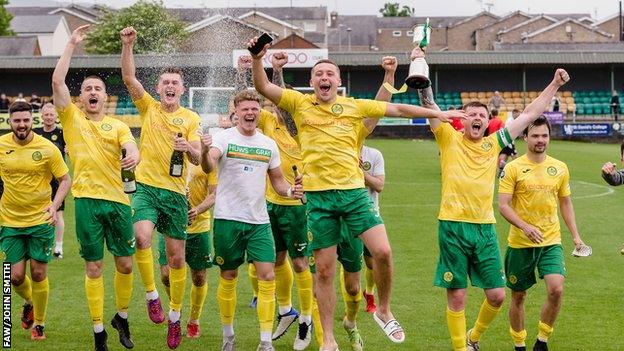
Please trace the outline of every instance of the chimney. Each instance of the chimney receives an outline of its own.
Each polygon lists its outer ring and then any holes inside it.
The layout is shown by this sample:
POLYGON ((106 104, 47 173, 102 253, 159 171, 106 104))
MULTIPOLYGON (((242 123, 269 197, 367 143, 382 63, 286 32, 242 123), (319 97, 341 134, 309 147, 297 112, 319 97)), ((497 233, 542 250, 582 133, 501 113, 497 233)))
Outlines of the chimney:
POLYGON ((330 14, 330 28, 337 28, 338 26, 338 14, 336 11, 332 11, 330 14))

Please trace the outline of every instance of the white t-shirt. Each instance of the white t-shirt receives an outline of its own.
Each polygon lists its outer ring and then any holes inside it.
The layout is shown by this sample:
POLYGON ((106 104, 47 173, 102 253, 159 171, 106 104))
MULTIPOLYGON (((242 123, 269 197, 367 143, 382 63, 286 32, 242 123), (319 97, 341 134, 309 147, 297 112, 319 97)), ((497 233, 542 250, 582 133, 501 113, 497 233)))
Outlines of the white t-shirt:
POLYGON ((235 128, 231 128, 214 135, 212 146, 222 152, 218 167, 218 180, 216 200, 214 208, 214 218, 232 220, 253 224, 259 224, 270 223, 265 199, 267 170, 280 167, 280 158, 278 148, 274 141, 257 131, 253 136, 244 136, 235 128))
MULTIPOLYGON (((361 155, 360 157, 363 162, 363 166, 364 172, 370 175, 375 176, 385 175, 384 164, 384 160, 382 155, 380 151, 371 147, 363 146, 361 151, 361 155)), ((373 202, 377 211, 379 208, 379 193, 367 187, 369 197, 373 202)))

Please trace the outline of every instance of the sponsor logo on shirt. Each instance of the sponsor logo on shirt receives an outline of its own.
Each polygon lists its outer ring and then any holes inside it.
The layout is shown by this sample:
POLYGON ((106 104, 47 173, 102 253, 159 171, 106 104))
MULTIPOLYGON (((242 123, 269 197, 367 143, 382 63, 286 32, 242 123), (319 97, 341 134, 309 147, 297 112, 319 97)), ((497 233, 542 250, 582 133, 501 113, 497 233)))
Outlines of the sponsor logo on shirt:
POLYGON ((109 131, 112 130, 112 126, 110 124, 106 123, 105 123, 101 125, 101 129, 105 131, 109 131))
POLYGON ((481 146, 482 149, 486 151, 490 151, 488 150, 492 149, 492 145, 493 146, 491 142, 489 141, 485 141, 481 146))
POLYGON ((272 155, 272 151, 268 149, 261 148, 255 147, 250 147, 242 146, 234 144, 228 144, 227 157, 241 159, 250 160, 268 163, 270 160, 272 155))
POLYGON ((41 152, 37 151, 36 151, 32 153, 32 159, 35 161, 40 161, 42 159, 42 155, 41 152))
POLYGON ((178 125, 178 126, 183 124, 183 119, 178 117, 177 117, 173 119, 173 123, 174 125, 178 125))
POLYGON ((557 173, 557 169, 553 166, 549 166, 547 169, 547 174, 551 176, 555 176, 557 173))
POLYGON ((336 103, 331 106, 331 112, 335 115, 341 115, 344 111, 343 105, 336 103))

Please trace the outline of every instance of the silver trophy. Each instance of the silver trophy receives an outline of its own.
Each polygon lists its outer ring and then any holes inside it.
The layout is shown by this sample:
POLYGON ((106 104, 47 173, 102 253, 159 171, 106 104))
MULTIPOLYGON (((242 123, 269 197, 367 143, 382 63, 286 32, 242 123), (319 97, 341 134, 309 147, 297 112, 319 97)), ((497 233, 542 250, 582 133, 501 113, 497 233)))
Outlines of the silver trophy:
MULTIPOLYGON (((428 87, 432 84, 429 78, 429 67, 424 58, 416 58, 410 63, 409 74, 405 81, 405 84, 410 87, 416 89, 423 89, 428 87)), ((413 42, 422 48, 427 47, 431 33, 431 29, 429 25, 429 19, 427 19, 425 24, 417 26, 414 30, 413 42)))

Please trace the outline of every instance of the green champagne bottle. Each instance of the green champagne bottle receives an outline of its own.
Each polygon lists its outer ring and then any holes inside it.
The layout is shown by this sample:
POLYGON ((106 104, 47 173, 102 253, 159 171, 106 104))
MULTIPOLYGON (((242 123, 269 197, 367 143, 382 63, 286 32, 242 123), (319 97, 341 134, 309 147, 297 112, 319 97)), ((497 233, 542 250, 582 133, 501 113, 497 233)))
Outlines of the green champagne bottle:
MULTIPOLYGON (((176 150, 174 150, 171 157, 170 164, 170 170, 169 174, 173 177, 181 177, 183 173, 184 156, 184 152, 176 150)), ((181 138, 183 133, 179 133, 178 132, 177 137, 181 138)))
MULTIPOLYGON (((133 170, 127 170, 122 168, 121 171, 121 176, 123 185, 124 193, 128 194, 135 193, 136 191, 136 185, 135 174, 133 170)), ((126 157, 126 149, 122 148, 122 159, 126 157)))

